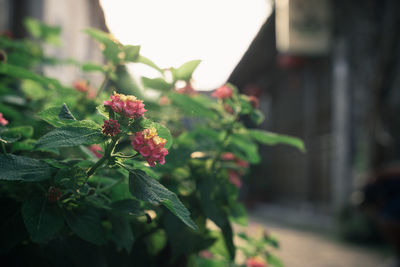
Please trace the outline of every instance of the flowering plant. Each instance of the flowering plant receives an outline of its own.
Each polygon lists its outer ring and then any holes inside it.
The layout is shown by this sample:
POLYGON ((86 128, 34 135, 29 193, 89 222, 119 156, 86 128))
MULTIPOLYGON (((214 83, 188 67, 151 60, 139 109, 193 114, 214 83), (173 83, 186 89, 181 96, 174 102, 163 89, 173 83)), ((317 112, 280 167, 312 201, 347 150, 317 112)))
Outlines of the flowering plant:
MULTIPOLYGON (((258 144, 288 144, 303 150, 303 143, 296 138, 245 127, 240 118, 247 116, 256 123, 262 122, 262 115, 250 98, 239 93, 233 85, 224 85, 210 96, 194 92, 190 78, 200 61, 190 61, 177 68, 163 70, 140 53, 140 46, 122 45, 111 34, 88 28, 85 32, 101 44, 107 63, 103 65, 72 62, 86 72, 100 72, 105 79, 97 89, 88 82, 79 80, 70 87, 34 71, 38 64, 65 64, 65 62, 44 56, 39 42, 13 40, 5 36, 0 36, 0 44, 7 59, 0 64, 1 85, 0 90, 0 139, 2 152, 0 156, 0 205, 4 219, 1 223, 2 240, 0 250, 12 261, 16 255, 25 265, 72 266, 100 265, 105 266, 130 266, 133 262, 140 266, 233 266, 236 253, 232 223, 245 225, 247 221, 245 207, 238 201, 239 189, 249 171, 249 165, 259 163, 258 144), (147 97, 129 78, 124 65, 130 62, 149 65, 161 74, 158 78, 141 78, 143 88, 159 90, 158 98, 147 97), (165 78, 168 70, 172 75, 172 81, 165 78), (177 87, 178 82, 185 82, 184 89, 177 87), (206 259, 202 254, 213 255, 206 259)), ((42 40, 54 40, 59 32, 56 28, 27 20, 28 29, 41 33, 42 40)), ((258 255, 248 254, 249 261, 258 255)))

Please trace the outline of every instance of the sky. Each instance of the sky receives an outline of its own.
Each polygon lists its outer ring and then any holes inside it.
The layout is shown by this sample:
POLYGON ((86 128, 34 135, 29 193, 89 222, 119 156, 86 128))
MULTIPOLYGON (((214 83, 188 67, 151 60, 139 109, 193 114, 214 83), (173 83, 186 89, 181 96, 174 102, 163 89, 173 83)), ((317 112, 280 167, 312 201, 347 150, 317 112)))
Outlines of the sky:
MULTIPOLYGON (((141 54, 150 59, 162 68, 177 67, 190 60, 198 59, 202 60, 193 77, 195 88, 201 90, 211 90, 223 85, 272 11, 268 0, 101 0, 105 15, 107 25, 114 36, 126 45, 141 45, 141 54)), ((131 64, 128 69, 136 76, 157 77, 157 72, 141 64, 131 64)))

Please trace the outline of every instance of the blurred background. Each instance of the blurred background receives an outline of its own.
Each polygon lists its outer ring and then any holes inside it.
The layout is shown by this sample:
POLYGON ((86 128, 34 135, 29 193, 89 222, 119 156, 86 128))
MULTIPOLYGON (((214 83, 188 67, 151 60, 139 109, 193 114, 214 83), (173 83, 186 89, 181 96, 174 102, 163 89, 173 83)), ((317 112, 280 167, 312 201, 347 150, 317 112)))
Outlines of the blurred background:
MULTIPOLYGON (((83 61, 103 62, 102 55, 96 44, 80 31, 85 28, 92 27, 112 32, 123 44, 141 44, 143 53, 163 68, 176 67, 189 60, 198 59, 203 60, 194 76, 193 84, 196 89, 205 91, 214 89, 228 81, 238 87, 241 92, 258 97, 260 107, 267 119, 260 127, 271 131, 301 137, 305 142, 307 154, 285 146, 266 147, 262 149, 263 163, 253 168, 241 193, 243 201, 250 207, 251 218, 276 234, 281 241, 281 248, 278 252, 286 266, 399 266, 400 241, 400 118, 400 34, 400 1, 394 0, 251 0, 186 1, 174 0, 152 1, 94 0, 0 0, 0 32, 19 38, 27 36, 23 26, 23 18, 30 16, 62 28, 62 47, 48 47, 46 52, 64 59, 73 58, 83 61)), ((58 66, 43 70, 48 74, 70 84, 78 78, 89 78, 96 84, 101 83, 96 76, 83 75, 74 67, 58 66)), ((156 75, 148 69, 132 64, 129 68, 133 75, 152 77, 156 75)))

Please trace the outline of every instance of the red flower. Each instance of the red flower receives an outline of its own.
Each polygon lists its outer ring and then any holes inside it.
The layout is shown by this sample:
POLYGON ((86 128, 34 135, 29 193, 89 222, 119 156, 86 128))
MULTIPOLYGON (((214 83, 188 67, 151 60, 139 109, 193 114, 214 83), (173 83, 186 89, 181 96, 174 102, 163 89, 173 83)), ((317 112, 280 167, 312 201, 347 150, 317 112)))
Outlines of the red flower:
POLYGON ((231 97, 233 92, 232 93, 232 89, 229 86, 225 85, 215 90, 211 95, 214 97, 221 99, 226 99, 231 97))
POLYGON ((238 188, 241 188, 242 184, 242 182, 239 175, 234 171, 229 171, 229 182, 231 183, 238 188))
POLYGON ((249 163, 245 161, 240 159, 236 159, 235 164, 236 162, 236 165, 243 168, 247 168, 249 167, 249 163))
POLYGON ((110 96, 111 100, 112 101, 104 101, 104 105, 106 106, 110 106, 113 111, 123 116, 126 116, 132 118, 138 118, 144 115, 144 112, 146 112, 146 109, 144 107, 143 101, 139 100, 134 96, 130 95, 117 94, 115 91, 114 94, 110 96))
POLYGON ((253 258, 249 258, 246 262, 246 267, 268 267, 267 263, 262 259, 257 257, 251 257, 253 258))
POLYGON ((199 252, 199 256, 206 259, 212 259, 214 257, 213 253, 212 253, 208 250, 203 250, 199 252))
POLYGON ((230 152, 226 152, 222 154, 221 157, 223 160, 234 160, 235 158, 234 154, 230 152))
POLYGON ((102 129, 103 134, 110 136, 114 136, 120 133, 120 125, 117 120, 110 119, 104 121, 104 125, 102 126, 103 130, 102 129))
POLYGON ((131 141, 132 147, 142 155, 146 160, 151 167, 153 167, 156 165, 156 161, 163 165, 165 162, 165 157, 168 153, 167 149, 164 148, 166 141, 165 139, 159 137, 155 128, 150 128, 143 131, 135 133, 135 136, 131 136, 131 141))
POLYGON ((62 194, 62 192, 57 188, 53 186, 50 186, 48 190, 48 192, 46 192, 46 197, 50 203, 52 203, 56 202, 61 198, 62 194))
POLYGON ((102 154, 98 152, 103 151, 101 147, 99 145, 95 144, 92 145, 91 144, 88 148, 97 158, 101 158, 102 156, 102 154))
POLYGON ((193 96, 197 94, 197 93, 194 89, 190 83, 188 83, 184 86, 186 87, 179 88, 177 89, 177 93, 182 94, 186 94, 190 96, 193 96))
POLYGON ((2 113, 0 113, 0 125, 4 126, 8 124, 9 123, 8 120, 7 120, 4 118, 2 113))

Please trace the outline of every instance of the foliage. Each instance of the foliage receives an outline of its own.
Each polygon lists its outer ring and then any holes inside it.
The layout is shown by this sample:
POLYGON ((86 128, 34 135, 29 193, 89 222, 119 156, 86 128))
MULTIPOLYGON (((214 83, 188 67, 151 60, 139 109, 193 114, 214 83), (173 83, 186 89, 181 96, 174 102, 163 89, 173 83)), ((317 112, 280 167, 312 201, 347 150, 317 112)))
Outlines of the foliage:
MULTIPOLYGON (((85 266, 89 265, 114 266, 128 266, 134 262, 141 266, 233 266, 236 253, 232 223, 245 225, 247 221, 245 207, 237 201, 239 188, 250 164, 259 164, 258 143, 270 145, 287 144, 304 151, 303 143, 296 138, 253 129, 247 129, 241 121, 241 117, 248 116, 260 124, 260 112, 252 106, 249 97, 239 94, 234 85, 226 85, 224 97, 217 98, 196 93, 191 86, 191 76, 201 61, 190 61, 175 69, 164 70, 140 54, 140 46, 123 45, 111 35, 94 29, 84 31, 100 43, 107 62, 104 66, 93 63, 68 62, 46 57, 41 48, 44 41, 57 44, 60 30, 28 18, 25 25, 35 40, 15 40, 0 35, 0 47, 7 56, 0 64, 0 112, 8 122, 0 121, 0 139, 2 151, 0 155, 0 196, 3 218, 1 225, 2 240, 0 251, 11 257, 17 254, 23 263, 50 266, 85 266), (72 88, 36 71, 48 64, 72 64, 86 72, 98 72, 103 74, 104 80, 96 91, 87 81, 77 81, 72 88), (126 74, 125 65, 130 62, 149 65, 160 73, 160 78, 142 78, 144 87, 160 91, 157 99, 146 97, 126 74), (212 251, 213 258, 204 258, 200 252, 212 251), (185 88, 177 88, 178 81, 187 83, 185 88), (172 75, 172 81, 167 80, 167 71, 172 75), (112 90, 127 94, 112 94, 112 90), (143 97, 143 101, 131 95, 143 97)), ((255 241, 241 235, 256 250, 247 253, 246 257, 265 256, 270 265, 281 266, 279 261, 261 248, 271 239, 255 241)))

